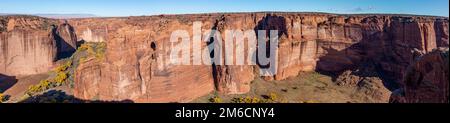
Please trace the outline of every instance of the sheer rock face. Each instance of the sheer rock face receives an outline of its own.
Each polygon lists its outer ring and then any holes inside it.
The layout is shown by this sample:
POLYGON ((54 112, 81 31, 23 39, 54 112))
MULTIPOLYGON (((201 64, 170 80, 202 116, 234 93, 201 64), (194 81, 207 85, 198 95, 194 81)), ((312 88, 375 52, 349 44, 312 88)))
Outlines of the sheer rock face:
POLYGON ((74 30, 72 26, 66 23, 61 23, 54 31, 54 37, 57 42, 58 52, 59 58, 64 57, 69 57, 76 51, 77 45, 77 37, 74 30))
POLYGON ((60 22, 54 20, 31 16, 0 16, 0 73, 12 76, 17 76, 35 74, 49 71, 52 66, 54 61, 58 59, 59 50, 63 51, 67 48, 56 45, 66 41, 60 39, 71 39, 72 43, 76 43, 75 33, 69 30, 58 28, 59 27, 65 28, 70 25, 55 26, 60 22))
POLYGON ((77 68, 74 93, 77 97, 85 99, 118 100, 131 99, 136 102, 186 102, 210 92, 214 89, 214 81, 212 75, 212 69, 211 65, 198 65, 194 66, 188 65, 179 65, 167 64, 166 60, 170 52, 166 52, 171 45, 170 36, 173 30, 181 29, 186 30, 192 30, 192 27, 187 24, 182 24, 177 20, 156 19, 152 17, 145 18, 135 17, 137 18, 119 19, 121 23, 115 25, 114 30, 108 30, 109 33, 107 43, 106 55, 104 61, 88 61, 82 64, 77 68))
POLYGON ((415 52, 414 62, 407 68, 403 83, 402 82, 401 88, 395 91, 391 97, 390 102, 399 103, 449 103, 449 65, 449 56, 448 48, 440 48, 426 54, 420 53, 415 52))
MULTIPOLYGON (((193 40, 193 21, 202 21, 202 35, 206 30, 215 29, 221 31, 228 29, 239 30, 278 30, 279 42, 277 75, 263 78, 269 80, 281 80, 298 75, 301 71, 316 71, 338 73, 355 68, 367 61, 373 62, 377 72, 391 82, 397 81, 401 83, 407 67, 413 55, 410 51, 415 48, 428 53, 437 47, 448 47, 448 18, 435 17, 384 15, 344 15, 301 13, 244 13, 242 14, 167 15, 144 17, 112 18, 78 19, 68 20, 84 41, 91 42, 107 42, 107 48, 105 61, 89 61, 80 65, 76 73, 75 86, 75 96, 85 99, 118 100, 130 99, 139 102, 186 102, 215 90, 228 94, 238 94, 248 92, 250 83, 255 77, 259 77, 259 65, 176 65, 167 63, 171 47, 170 36, 174 30, 186 30, 190 40, 193 40)), ((206 42, 202 41, 201 47, 206 48, 206 42)), ((225 37, 225 33, 221 32, 221 37, 225 37)), ((222 56, 223 61, 228 60, 222 56)), ((362 85, 371 85, 366 83, 362 85)))

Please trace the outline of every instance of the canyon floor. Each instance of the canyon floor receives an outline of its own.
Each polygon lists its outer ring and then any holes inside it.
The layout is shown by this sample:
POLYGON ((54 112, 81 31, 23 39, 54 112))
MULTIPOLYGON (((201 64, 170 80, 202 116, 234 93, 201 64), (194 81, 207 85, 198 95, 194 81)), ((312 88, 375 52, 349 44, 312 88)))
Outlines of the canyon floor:
MULTIPOLYGON (((30 102, 26 100, 32 99, 26 93, 30 86, 37 85, 38 85, 41 80, 47 79, 50 75, 49 73, 40 73, 42 74, 29 75, 27 76, 17 77, 16 84, 13 85, 7 89, 3 92, 6 95, 8 95, 8 102, 13 103, 28 102, 30 102)), ((49 92, 57 91, 64 94, 60 96, 67 96, 72 95, 73 92, 71 88, 67 85, 63 85, 63 86, 53 88, 41 93, 37 94, 33 96, 39 97, 43 97, 43 95, 47 95, 45 94, 49 92)), ((46 98, 62 98, 60 97, 44 97, 46 98)))
POLYGON ((280 103, 379 103, 388 102, 385 100, 380 100, 374 99, 370 96, 360 91, 358 91, 357 87, 351 87, 339 86, 333 81, 332 77, 315 72, 310 72, 306 73, 302 73, 298 76, 289 78, 285 80, 279 81, 266 81, 262 79, 258 78, 251 82, 251 90, 249 93, 237 95, 229 95, 217 94, 216 91, 192 101, 194 103, 206 103, 215 102, 211 99, 218 98, 224 103, 233 103, 240 102, 239 99, 243 100, 248 99, 253 99, 262 100, 270 98, 271 95, 276 97, 273 102, 280 103))

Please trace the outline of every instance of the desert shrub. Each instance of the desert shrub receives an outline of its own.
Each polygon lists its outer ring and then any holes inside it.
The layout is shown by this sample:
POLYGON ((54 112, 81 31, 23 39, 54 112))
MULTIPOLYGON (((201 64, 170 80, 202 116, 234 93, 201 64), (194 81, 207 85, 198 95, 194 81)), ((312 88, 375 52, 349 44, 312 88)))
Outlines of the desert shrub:
MULTIPOLYGON (((80 46, 77 50, 77 52, 86 52, 87 56, 85 57, 90 57, 93 56, 98 59, 103 59, 105 54, 106 47, 106 43, 105 42, 102 42, 98 43, 85 43, 80 46)), ((87 58, 84 58, 84 60, 81 60, 80 59, 81 64, 87 58)))
POLYGON ((100 42, 102 43, 98 43, 96 46, 96 54, 95 55, 97 59, 101 59, 104 58, 105 54, 106 47, 106 43, 104 42, 100 42))
POLYGON ((254 97, 252 100, 252 103, 262 103, 261 99, 259 98, 254 97))
POLYGON ((67 77, 67 73, 65 72, 58 72, 56 77, 54 78, 55 82, 59 85, 61 85, 66 81, 67 77))
POLYGON ((98 43, 96 47, 98 48, 96 49, 106 49, 106 43, 105 42, 102 42, 98 43))
POLYGON ((72 60, 67 61, 64 65, 65 67, 66 65, 66 69, 70 67, 71 65, 72 67, 72 60))
POLYGON ((243 101, 245 102, 243 103, 252 103, 252 98, 250 97, 245 97, 243 101))
POLYGON ((60 71, 64 71, 68 68, 64 65, 62 65, 57 67, 56 67, 54 71, 58 71, 56 72, 60 71))
POLYGON ((28 88, 27 93, 27 94, 31 95, 35 93, 42 92, 48 90, 48 89, 63 85, 67 78, 68 77, 66 72, 58 72, 55 78, 51 79, 41 80, 37 85, 33 85, 28 88))
POLYGON ((3 100, 4 96, 1 92, 0 94, 0 103, 3 102, 4 98, 3 100))
POLYGON ((2 93, 0 93, 0 103, 6 102, 8 100, 8 96, 2 93))
POLYGON ((222 99, 220 97, 216 96, 211 98, 208 100, 212 103, 222 103, 222 99))
POLYGON ((85 51, 92 48, 91 46, 86 43, 83 44, 79 47, 76 49, 79 51, 85 51))
POLYGON ((57 75, 53 78, 49 78, 49 79, 42 80, 36 85, 34 85, 30 86, 26 92, 26 94, 31 95, 32 95, 35 93, 42 92, 48 90, 48 89, 63 85, 64 83, 68 78, 67 72, 68 68, 72 66, 72 61, 70 60, 54 69, 54 73, 57 75))
POLYGON ((269 94, 269 100, 273 101, 277 101, 278 97, 278 95, 272 92, 272 93, 269 94))
POLYGON ((49 80, 42 80, 38 83, 40 84, 30 86, 27 91, 27 94, 31 95, 31 94, 44 91, 53 87, 52 81, 51 83, 49 80))
POLYGON ((234 98, 230 101, 233 103, 242 103, 241 100, 242 102, 242 98, 234 98))
POLYGON ((83 63, 86 62, 87 58, 86 57, 82 57, 79 59, 79 63, 83 63))
POLYGON ((238 98, 233 98, 232 101, 234 103, 265 103, 265 101, 259 98, 255 97, 242 97, 238 98))
POLYGON ((87 56, 92 56, 96 54, 95 50, 94 49, 94 45, 91 43, 85 43, 83 44, 79 47, 78 48, 76 52, 86 52, 87 54, 87 56))
POLYGON ((34 85, 30 86, 26 92, 26 95, 31 96, 37 93, 46 91, 47 90, 56 87, 64 85, 68 85, 73 84, 73 70, 69 68, 75 67, 81 63, 85 62, 89 59, 93 58, 94 57, 98 59, 104 58, 103 57, 105 52, 106 44, 107 43, 85 43, 78 47, 76 52, 75 55, 81 55, 78 60, 75 56, 70 57, 65 63, 55 68, 50 74, 54 75, 44 80, 42 80, 36 85, 34 85))
POLYGON ((103 59, 105 55, 105 52, 101 50, 99 51, 97 51, 95 55, 96 58, 99 59, 103 59))
POLYGON ((63 85, 64 83, 68 78, 68 72, 65 72, 69 69, 68 68, 72 66, 72 61, 70 60, 56 68, 56 70, 54 71, 56 74, 56 76, 54 77, 50 83, 55 84, 57 86, 63 85))
POLYGON ((72 66, 72 61, 70 60, 65 63, 61 65, 54 69, 56 70, 53 71, 57 72, 61 72, 65 71, 70 67, 72 66))
POLYGON ((86 50, 87 52, 87 53, 91 55, 95 55, 96 54, 94 49, 92 48, 94 47, 90 47, 86 50))

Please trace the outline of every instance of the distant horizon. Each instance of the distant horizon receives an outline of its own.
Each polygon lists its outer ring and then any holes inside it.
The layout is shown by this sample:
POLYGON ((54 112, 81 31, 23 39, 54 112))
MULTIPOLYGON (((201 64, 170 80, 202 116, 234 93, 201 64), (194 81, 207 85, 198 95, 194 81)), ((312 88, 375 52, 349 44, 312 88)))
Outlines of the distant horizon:
POLYGON ((449 0, 435 0, 431 1, 427 0, 350 0, 343 1, 329 0, 279 0, 275 1, 265 0, 247 0, 243 1, 223 0, 208 1, 204 0, 133 0, 126 1, 116 0, 83 0, 71 1, 41 0, 15 0, 13 1, 2 1, 0 8, 0 16, 2 13, 32 15, 43 14, 66 15, 74 14, 85 15, 94 15, 100 17, 118 17, 164 15, 189 14, 220 13, 234 13, 257 12, 313 12, 339 14, 387 14, 418 15, 449 17, 449 0))
POLYGON ((218 14, 222 13, 226 14, 243 13, 315 13, 326 14, 347 15, 390 15, 411 16, 421 16, 440 17, 449 18, 449 16, 429 15, 412 14, 404 13, 353 13, 339 13, 323 12, 319 12, 299 11, 255 11, 251 12, 217 12, 197 13, 184 13, 176 14, 178 13, 172 14, 163 14, 145 15, 141 15, 121 16, 99 16, 94 14, 84 13, 69 13, 65 14, 53 13, 43 13, 31 14, 11 13, 0 13, 0 16, 17 15, 23 15, 36 16, 52 18, 47 16, 63 16, 61 17, 67 16, 70 18, 107 18, 112 17, 110 18, 119 17, 129 17, 148 16, 169 15, 187 15, 208 14, 218 14), (82 16, 84 17, 69 17, 72 16, 78 16, 82 16))

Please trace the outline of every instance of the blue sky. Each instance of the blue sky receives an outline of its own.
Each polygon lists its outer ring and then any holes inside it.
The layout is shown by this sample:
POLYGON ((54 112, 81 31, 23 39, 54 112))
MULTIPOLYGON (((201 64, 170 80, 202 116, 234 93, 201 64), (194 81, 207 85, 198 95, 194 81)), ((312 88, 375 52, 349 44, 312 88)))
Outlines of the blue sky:
POLYGON ((146 15, 169 14, 201 13, 218 12, 240 12, 269 11, 318 12, 341 13, 387 13, 410 14, 428 15, 449 16, 449 0, 2 0, 0 6, 0 13, 33 14, 94 14, 100 16, 133 16, 146 15))

